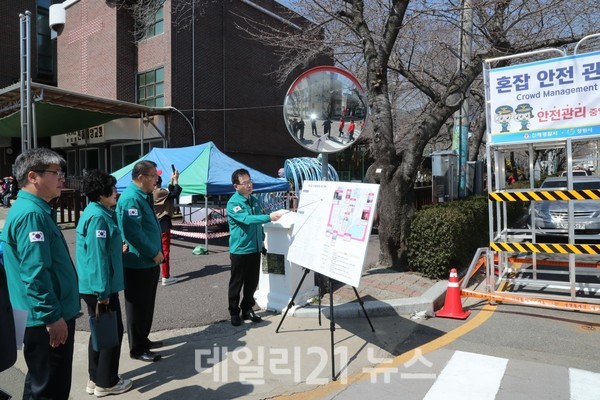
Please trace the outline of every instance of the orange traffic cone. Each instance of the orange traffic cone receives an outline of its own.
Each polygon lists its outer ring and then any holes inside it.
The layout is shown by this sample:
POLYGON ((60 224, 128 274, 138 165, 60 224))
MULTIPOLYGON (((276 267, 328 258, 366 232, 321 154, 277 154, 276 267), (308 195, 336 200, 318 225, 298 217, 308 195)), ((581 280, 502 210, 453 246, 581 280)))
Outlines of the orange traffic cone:
POLYGON ((457 271, 453 268, 450 272, 448 287, 443 308, 435 313, 436 317, 454 318, 464 320, 470 315, 470 311, 463 311, 461 300, 457 271))

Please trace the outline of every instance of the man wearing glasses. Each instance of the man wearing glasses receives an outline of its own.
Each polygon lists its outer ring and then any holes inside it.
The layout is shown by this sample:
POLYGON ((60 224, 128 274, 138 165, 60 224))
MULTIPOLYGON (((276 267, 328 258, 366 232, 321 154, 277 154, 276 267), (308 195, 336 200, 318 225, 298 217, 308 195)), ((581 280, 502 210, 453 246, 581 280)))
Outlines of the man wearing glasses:
POLYGON ((253 308, 255 304, 254 293, 258 285, 259 279, 260 258, 264 239, 263 224, 272 221, 277 221, 280 217, 280 213, 262 214, 256 197, 252 195, 253 184, 248 171, 244 169, 238 169, 232 173, 232 184, 236 191, 229 200, 227 204, 227 215, 229 224, 230 236, 229 240, 231 267, 231 276, 228 290, 229 308, 232 326, 241 326, 240 309, 244 320, 249 320, 255 323, 260 322, 262 319, 254 313, 253 308), (243 296, 240 304, 240 294, 243 286, 243 296))
POLYGON ((158 177, 155 162, 144 160, 135 164, 132 171, 132 181, 119 198, 116 209, 117 222, 124 240, 128 247, 128 251, 123 255, 125 308, 127 319, 127 331, 131 358, 143 361, 152 362, 160 360, 161 356, 151 351, 162 346, 162 342, 151 342, 148 337, 152 326, 158 278, 160 273, 159 264, 164 260, 161 244, 161 230, 159 222, 154 212, 154 202, 152 194, 158 177))
POLYGON ((14 308, 29 311, 23 342, 23 353, 28 369, 24 387, 23 399, 68 399, 70 394, 75 327, 75 319, 80 310, 77 277, 65 239, 57 225, 49 202, 60 196, 64 178, 63 168, 66 164, 63 158, 51 150, 43 148, 36 148, 24 152, 17 157, 14 167, 14 176, 22 188, 8 215, 1 237, 3 244, 5 267, 8 279, 11 301, 14 308))

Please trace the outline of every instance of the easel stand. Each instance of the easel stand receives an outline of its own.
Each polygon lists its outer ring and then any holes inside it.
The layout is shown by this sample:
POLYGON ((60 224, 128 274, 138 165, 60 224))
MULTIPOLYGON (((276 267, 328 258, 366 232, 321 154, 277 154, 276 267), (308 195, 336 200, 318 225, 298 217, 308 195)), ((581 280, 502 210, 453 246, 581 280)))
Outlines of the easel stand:
POLYGON ((294 302, 295 299, 305 279, 309 272, 309 268, 304 268, 304 272, 294 293, 285 311, 281 320, 276 329, 276 333, 278 333, 281 326, 287 314, 291 308, 295 305, 294 302))
MULTIPOLYGON (((330 313, 330 333, 331 355, 332 376, 332 380, 336 382, 337 378, 335 371, 335 355, 334 344, 335 342, 334 337, 335 325, 333 299, 333 279, 329 277, 330 313)), ((306 276, 309 272, 309 268, 304 268, 304 273, 278 325, 275 332, 278 333, 281 326, 290 309, 294 306, 294 301, 306 276)), ((374 328, 364 306, 364 303, 361 299, 355 287, 353 287, 354 293, 371 328, 372 332, 375 332, 374 328)), ((319 291, 319 325, 321 325, 321 291, 319 291)))

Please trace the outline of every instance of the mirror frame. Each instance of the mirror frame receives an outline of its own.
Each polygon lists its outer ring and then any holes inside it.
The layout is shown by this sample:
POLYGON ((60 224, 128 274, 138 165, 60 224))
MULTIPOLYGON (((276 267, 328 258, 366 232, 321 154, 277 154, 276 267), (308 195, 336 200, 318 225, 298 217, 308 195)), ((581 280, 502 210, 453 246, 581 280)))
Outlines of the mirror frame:
POLYGON ((353 74, 343 69, 333 66, 318 66, 302 73, 291 85, 286 94, 283 106, 283 115, 285 124, 290 135, 297 143, 307 150, 319 153, 333 153, 341 151, 354 144, 361 135, 368 120, 369 111, 366 92, 353 74), (321 85, 321 91, 312 88, 321 85), (327 79, 327 73, 332 75, 327 79))

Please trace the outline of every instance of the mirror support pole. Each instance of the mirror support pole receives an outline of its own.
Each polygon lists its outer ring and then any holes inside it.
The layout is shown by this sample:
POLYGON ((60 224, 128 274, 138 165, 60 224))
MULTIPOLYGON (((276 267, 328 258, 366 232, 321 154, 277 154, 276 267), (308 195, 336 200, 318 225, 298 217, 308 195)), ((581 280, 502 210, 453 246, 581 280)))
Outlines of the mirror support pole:
POLYGON ((321 154, 322 172, 322 176, 321 180, 324 181, 328 181, 328 153, 324 152, 323 153, 319 153, 321 154))

